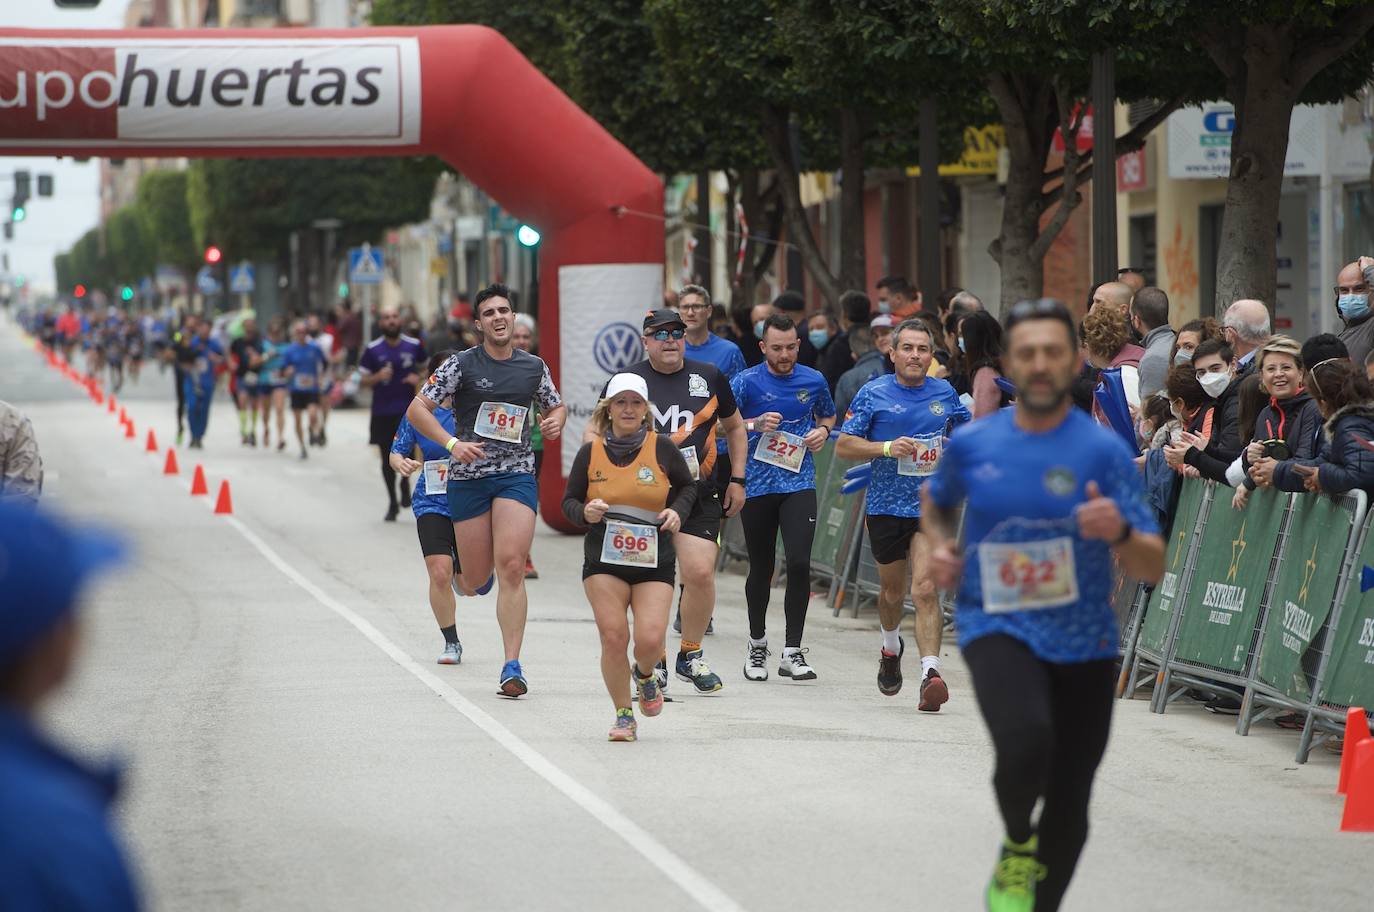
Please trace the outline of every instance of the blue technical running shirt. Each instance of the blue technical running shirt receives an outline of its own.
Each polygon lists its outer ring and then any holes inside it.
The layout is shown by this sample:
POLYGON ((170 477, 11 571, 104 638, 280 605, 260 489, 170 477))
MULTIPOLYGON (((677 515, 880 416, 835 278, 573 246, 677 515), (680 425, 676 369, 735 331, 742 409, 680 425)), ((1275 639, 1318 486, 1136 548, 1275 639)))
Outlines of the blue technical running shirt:
MULTIPOLYGON (((392 443, 391 452, 413 459, 415 445, 419 445, 424 463, 438 463, 441 467, 445 485, 435 493, 428 493, 424 469, 416 473, 412 499, 412 510, 415 517, 427 514, 450 516, 446 484, 450 455, 443 446, 416 432, 407 417, 403 417, 392 443)), ((449 434, 454 435, 455 421, 451 409, 439 407, 433 412, 434 416, 449 434)))
MULTIPOLYGON (((816 426, 816 419, 835 416, 835 409, 826 380, 820 371, 797 364, 786 378, 773 375, 765 362, 742 371, 730 381, 740 414, 749 420, 767 412, 779 412, 783 419, 777 430, 802 437, 816 426)), ((759 446, 762 434, 752 431, 748 436, 748 459, 746 474, 746 498, 769 494, 784 494, 815 487, 815 469, 813 457, 805 448, 799 471, 795 472, 760 460, 759 446)))
POLYGON ((1115 501, 1124 519, 1141 533, 1158 533, 1158 525, 1144 498, 1142 479, 1124 442, 1080 410, 1070 409, 1063 423, 1047 433, 1029 433, 1014 425, 1014 410, 1002 410, 955 431, 927 488, 934 502, 949 509, 966 500, 964 571, 957 602, 960 648, 981 637, 1001 633, 1022 641, 1044 662, 1071 663, 1116 657, 1119 633, 1110 600, 1113 567, 1109 543, 1080 537, 1074 508, 1084 501, 1087 481, 1095 481, 1104 495, 1115 501))
POLYGON ((866 496, 866 514, 915 517, 920 516, 919 488, 936 469, 943 447, 943 440, 951 426, 971 421, 971 414, 961 402, 952 385, 942 379, 927 377, 920 387, 902 386, 895 375, 881 375, 863 386, 853 400, 841 429, 842 433, 874 441, 888 441, 901 437, 910 437, 918 441, 918 451, 911 458, 879 457, 872 460, 872 473, 866 496))
POLYGON ((322 351, 315 345, 308 343, 293 343, 281 354, 283 368, 294 368, 293 372, 289 378, 289 388, 291 392, 309 393, 320 391, 320 375, 326 363, 326 359, 322 351))
MULTIPOLYGON (((708 362, 716 366, 727 381, 747 367, 740 349, 737 344, 711 333, 704 345, 696 346, 684 338, 684 358, 708 362)), ((725 454, 728 450, 726 436, 722 433, 717 436, 716 445, 718 454, 725 454)))

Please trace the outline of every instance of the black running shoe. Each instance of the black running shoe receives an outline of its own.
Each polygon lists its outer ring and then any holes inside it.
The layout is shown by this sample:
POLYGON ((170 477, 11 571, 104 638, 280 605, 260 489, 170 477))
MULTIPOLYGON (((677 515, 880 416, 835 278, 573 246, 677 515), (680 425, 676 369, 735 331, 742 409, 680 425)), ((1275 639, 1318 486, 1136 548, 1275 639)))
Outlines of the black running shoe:
POLYGON ((900 692, 903 685, 903 678, 901 668, 901 659, 904 652, 904 640, 899 637, 899 651, 897 655, 890 655, 884 650, 880 648, 880 661, 877 679, 879 690, 883 695, 892 696, 900 692))

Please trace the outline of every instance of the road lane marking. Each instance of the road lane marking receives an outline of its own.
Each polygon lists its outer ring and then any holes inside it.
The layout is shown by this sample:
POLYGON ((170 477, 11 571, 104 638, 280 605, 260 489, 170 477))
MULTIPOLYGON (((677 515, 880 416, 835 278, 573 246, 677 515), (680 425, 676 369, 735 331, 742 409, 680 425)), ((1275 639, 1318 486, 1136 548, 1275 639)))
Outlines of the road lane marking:
POLYGON ((519 761, 619 837, 705 909, 723 912, 745 912, 741 906, 680 857, 610 804, 551 762, 517 735, 409 655, 364 618, 327 594, 280 556, 260 537, 235 516, 227 516, 226 521, 270 563, 322 605, 349 623, 375 646, 509 752, 519 761))

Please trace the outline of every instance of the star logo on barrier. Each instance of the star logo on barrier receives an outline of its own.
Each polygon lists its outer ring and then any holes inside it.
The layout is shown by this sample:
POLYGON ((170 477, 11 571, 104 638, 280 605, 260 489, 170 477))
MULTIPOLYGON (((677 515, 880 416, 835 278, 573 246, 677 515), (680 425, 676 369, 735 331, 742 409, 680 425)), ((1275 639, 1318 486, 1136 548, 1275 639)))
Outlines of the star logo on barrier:
POLYGON ((1304 577, 1303 582, 1298 594, 1299 602, 1305 607, 1308 596, 1310 584, 1317 568, 1315 560, 1315 555, 1317 548, 1317 543, 1314 542, 1311 556, 1304 563, 1304 577))
POLYGON ((1242 526, 1238 533, 1238 537, 1232 541, 1232 556, 1229 569, 1226 577, 1228 581, 1234 581, 1238 573, 1239 563, 1242 558, 1246 548, 1245 533, 1246 523, 1248 520, 1242 522, 1242 526))

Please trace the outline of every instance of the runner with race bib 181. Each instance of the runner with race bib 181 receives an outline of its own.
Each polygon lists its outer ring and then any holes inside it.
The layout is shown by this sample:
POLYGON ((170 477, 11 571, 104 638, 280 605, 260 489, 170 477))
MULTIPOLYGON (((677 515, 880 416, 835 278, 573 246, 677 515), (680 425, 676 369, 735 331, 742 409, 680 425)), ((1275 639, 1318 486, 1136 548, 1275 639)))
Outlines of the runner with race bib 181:
POLYGON ((1044 299, 1017 303, 1006 316, 1008 346, 1003 366, 1018 391, 1014 410, 1002 410, 955 431, 923 494, 922 518, 932 543, 931 569, 939 588, 958 586, 957 611, 959 641, 995 751, 994 788, 1007 833, 985 897, 990 912, 1053 912, 1059 908, 1088 833, 1088 807, 1093 778, 1106 746, 1114 696, 1119 635, 1111 603, 1114 557, 1128 576, 1152 583, 1164 574, 1164 546, 1131 452, 1119 437, 1073 406, 1069 393, 1080 362, 1073 318, 1060 302, 1044 299), (964 547, 955 538, 955 509, 965 503, 964 547))
POLYGON ((851 404, 835 449, 840 459, 872 460, 872 473, 865 500, 866 526, 880 581, 878 604, 882 638, 878 677, 880 693, 894 696, 902 687, 901 658, 905 646, 899 635, 908 567, 911 572, 910 594, 915 607, 914 632, 922 663, 919 710, 935 713, 948 698, 948 689, 938 670, 943 618, 928 567, 929 543, 920 530, 920 487, 937 467, 950 426, 971 420, 971 416, 948 381, 926 376, 933 358, 933 337, 924 322, 910 318, 894 330, 891 356, 896 374, 884 374, 863 386, 851 404))
POLYGON ((418 433, 444 445, 452 456, 448 481, 448 499, 461 566, 456 582, 463 595, 486 594, 493 584, 493 569, 499 581, 497 612, 506 658, 499 680, 500 694, 517 698, 529 690, 519 659, 528 607, 524 575, 533 535, 538 500, 528 418, 532 402, 538 402, 544 416, 539 423, 545 441, 560 439, 567 412, 543 359, 513 347, 514 314, 508 287, 495 283, 477 294, 474 306, 483 343, 448 358, 430 377, 408 409, 406 416, 418 433), (433 413, 445 399, 452 399, 456 430, 450 436, 433 413))

